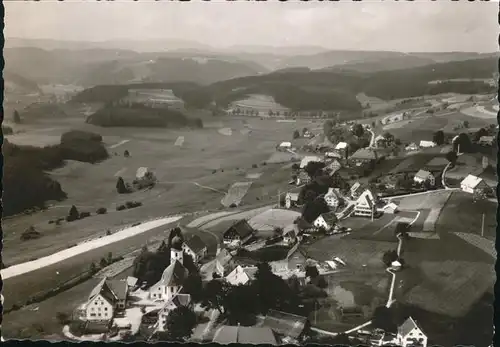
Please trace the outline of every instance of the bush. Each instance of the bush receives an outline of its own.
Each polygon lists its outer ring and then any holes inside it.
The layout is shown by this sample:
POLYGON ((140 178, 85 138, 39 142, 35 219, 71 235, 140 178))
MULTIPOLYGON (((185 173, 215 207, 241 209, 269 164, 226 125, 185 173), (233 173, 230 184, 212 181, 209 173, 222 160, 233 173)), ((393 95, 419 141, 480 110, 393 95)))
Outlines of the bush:
POLYGON ((58 322, 62 325, 66 325, 70 323, 71 322, 70 317, 67 313, 61 312, 57 312, 56 314, 56 318, 58 322))
POLYGON ((142 204, 141 202, 133 201, 127 201, 125 204, 126 208, 131 209, 131 208, 135 208, 143 205, 142 204))
POLYGON ((103 207, 101 207, 97 209, 96 212, 98 214, 105 214, 107 213, 107 209, 103 207))
POLYGON ((117 212, 118 211, 121 211, 126 209, 126 206, 124 205, 120 205, 116 207, 117 212))
POLYGON ((13 134, 13 130, 12 128, 8 126, 2 125, 2 129, 3 135, 11 135, 13 134))
POLYGON ((256 168, 259 166, 256 164, 252 164, 252 168, 256 168))
POLYGON ((79 220, 80 219, 86 218, 91 216, 91 213, 89 212, 81 212, 79 216, 79 220))
POLYGON ((71 205, 73 206, 71 207, 67 217, 66 216, 66 221, 70 222, 79 219, 80 215, 75 205, 71 205))
POLYGON ((23 241, 25 241, 33 239, 37 239, 41 237, 42 235, 40 232, 36 231, 34 227, 32 226, 31 226, 23 232, 20 238, 23 241))

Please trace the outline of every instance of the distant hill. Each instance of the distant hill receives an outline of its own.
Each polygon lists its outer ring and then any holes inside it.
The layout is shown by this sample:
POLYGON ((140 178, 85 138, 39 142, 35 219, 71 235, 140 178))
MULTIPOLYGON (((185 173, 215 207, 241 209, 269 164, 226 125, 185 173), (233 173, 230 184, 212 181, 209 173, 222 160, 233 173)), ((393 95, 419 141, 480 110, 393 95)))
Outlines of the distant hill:
POLYGON ((4 71, 3 74, 5 91, 8 92, 28 94, 33 93, 42 93, 37 83, 22 76, 18 74, 7 71, 4 71))
MULTIPOLYGON (((360 93, 386 100, 452 92, 468 94, 493 92, 492 88, 482 83, 467 81, 438 84, 429 84, 430 81, 455 79, 490 78, 497 69, 498 59, 494 57, 427 65, 403 69, 384 70, 370 73, 353 70, 309 70, 305 68, 289 68, 273 73, 229 79, 204 86, 175 84, 171 85, 174 94, 188 103, 199 108, 207 107, 213 102, 220 108, 226 107, 232 102, 246 98, 249 94, 260 94, 272 96, 276 102, 292 110, 334 110, 360 113, 361 106, 355 95, 360 93)), ((100 86, 83 92, 75 97, 75 102, 97 98, 102 100, 105 95, 116 99, 120 93, 126 93, 127 87, 100 86), (106 93, 98 92, 98 88, 107 89, 106 93)))
POLYGON ((231 61, 218 59, 211 56, 183 56, 178 53, 142 53, 127 50, 107 49, 61 50, 47 50, 31 47, 5 48, 4 53, 7 72, 21 75, 39 84, 72 84, 87 87, 103 84, 126 84, 136 82, 174 82, 183 81, 208 84, 223 80, 239 77, 259 74, 269 71, 253 62, 246 62, 235 59, 231 61))

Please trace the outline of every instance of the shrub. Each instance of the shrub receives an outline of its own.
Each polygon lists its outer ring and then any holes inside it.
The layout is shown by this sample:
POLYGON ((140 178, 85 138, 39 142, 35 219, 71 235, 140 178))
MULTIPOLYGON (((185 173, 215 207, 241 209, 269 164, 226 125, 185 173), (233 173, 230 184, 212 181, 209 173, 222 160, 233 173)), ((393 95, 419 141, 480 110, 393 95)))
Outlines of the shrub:
POLYGON ((121 211, 126 209, 126 206, 124 205, 120 205, 116 207, 117 212, 118 211, 121 211))
POLYGON ((131 209, 131 208, 135 208, 143 205, 142 204, 141 202, 133 201, 127 201, 125 204, 126 208, 131 209))
POLYGON ((106 235, 108 236, 112 234, 112 233, 109 229, 107 230, 106 231, 106 235))
POLYGON ((252 164, 252 168, 257 168, 258 167, 257 164, 252 164))
POLYGON ((56 318, 58 322, 62 325, 66 325, 70 323, 71 322, 70 317, 67 313, 61 312, 57 312, 56 314, 56 318))
POLYGON ((71 205, 73 206, 71 207, 68 215, 66 218, 66 221, 70 222, 79 219, 80 214, 79 213, 75 205, 71 205))
POLYGON ((79 216, 80 219, 86 218, 91 216, 91 213, 89 212, 81 212, 79 216))
POLYGON ((13 134, 13 130, 12 128, 8 126, 2 125, 2 131, 4 135, 9 135, 13 134))
POLYGON ((98 214, 105 214, 107 213, 107 209, 103 207, 101 207, 97 209, 96 212, 98 214))
POLYGON ((23 241, 40 238, 42 235, 40 232, 36 231, 34 227, 32 226, 31 226, 23 232, 20 238, 23 241))

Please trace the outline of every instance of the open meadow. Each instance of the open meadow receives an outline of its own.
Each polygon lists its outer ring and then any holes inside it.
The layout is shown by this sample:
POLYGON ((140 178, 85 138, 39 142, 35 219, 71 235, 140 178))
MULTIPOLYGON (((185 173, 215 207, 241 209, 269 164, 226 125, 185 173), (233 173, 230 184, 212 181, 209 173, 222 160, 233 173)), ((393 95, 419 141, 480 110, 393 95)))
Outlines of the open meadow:
MULTIPOLYGON (((70 161, 63 167, 50 173, 60 184, 68 196, 68 200, 53 203, 47 210, 4 218, 4 243, 3 262, 8 265, 24 262, 51 254, 88 239, 102 236, 109 230, 114 233, 125 226, 151 219, 186 212, 222 209, 221 200, 233 183, 244 180, 248 173, 260 172, 241 203, 247 207, 277 202, 278 191, 286 191, 290 171, 281 169, 283 164, 264 164, 275 152, 275 146, 282 140, 290 139, 294 130, 309 126, 309 122, 284 123, 256 118, 225 118, 207 119, 205 128, 200 130, 135 128, 101 128, 84 123, 82 117, 57 120, 52 120, 48 135, 41 132, 47 125, 42 122, 32 126, 40 136, 55 137, 71 129, 81 129, 101 134, 110 154, 110 158, 98 164, 92 164, 70 161), (118 175, 131 184, 139 167, 149 167, 160 181, 150 190, 137 191, 129 194, 118 194, 115 187, 118 175), (63 221, 59 226, 48 221, 65 217, 73 204, 81 212, 85 211, 93 213, 90 217, 70 223, 63 221), (33 225, 42 235, 40 239, 24 241, 20 239, 21 232, 33 225), (237 130, 245 128, 245 122, 253 131, 245 134, 235 130, 230 136, 219 135, 217 126, 221 125, 237 130), (127 201, 140 201, 144 206, 117 212, 115 208, 127 201), (96 215, 95 211, 101 207, 107 208, 108 214, 96 215), (174 146, 179 136, 185 137, 182 146, 174 146), (124 150, 129 151, 130 157, 123 157, 124 150)), ((24 302, 29 296, 63 282, 89 268, 91 261, 98 261, 109 252, 118 256, 139 248, 152 237, 166 232, 169 228, 157 228, 146 233, 97 249, 75 258, 20 276, 6 280, 4 290, 10 301, 6 306, 24 302)), ((24 124, 25 130, 29 134, 29 124, 24 124)))

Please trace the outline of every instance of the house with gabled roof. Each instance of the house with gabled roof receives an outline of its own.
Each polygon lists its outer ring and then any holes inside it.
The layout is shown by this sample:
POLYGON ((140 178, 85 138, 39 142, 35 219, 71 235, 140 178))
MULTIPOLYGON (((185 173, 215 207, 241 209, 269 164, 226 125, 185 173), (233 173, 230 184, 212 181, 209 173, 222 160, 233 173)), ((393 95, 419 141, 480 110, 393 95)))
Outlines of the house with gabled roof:
POLYGON ((428 182, 431 186, 435 186, 435 177, 431 172, 426 170, 421 169, 415 174, 414 178, 414 182, 419 184, 423 184, 424 182, 428 182))
POLYGON ((213 274, 217 274, 218 276, 223 277, 230 267, 233 260, 232 256, 226 248, 222 248, 218 245, 215 259, 206 264, 202 265, 200 272, 204 274, 208 278, 212 279, 213 274))
POLYGON ((398 345, 405 347, 427 347, 428 338, 417 324, 415 320, 411 316, 398 327, 397 336, 398 345))
POLYGON ((216 330, 214 335, 213 342, 226 345, 227 344, 241 344, 264 345, 278 345, 277 340, 275 335, 271 329, 267 327, 223 326, 216 330))
POLYGON ((299 236, 300 230, 298 225, 296 224, 291 224, 283 228, 283 235, 282 233, 283 238, 283 242, 288 245, 294 244, 297 240, 299 236))
POLYGON ((378 216, 376 205, 377 201, 377 197, 370 189, 366 189, 358 198, 356 201, 354 209, 354 216, 373 217, 378 216))
POLYGON ((304 169, 309 163, 310 162, 320 162, 324 161, 319 157, 317 156, 305 156, 301 161, 300 165, 300 169, 304 169))
POLYGON ((354 162, 357 166, 360 166, 366 164, 371 164, 375 163, 378 159, 378 154, 374 149, 370 148, 362 148, 358 150, 357 150, 349 159, 354 162))
POLYGON ((255 275, 257 271, 257 267, 256 266, 244 267, 240 265, 237 265, 235 269, 229 273, 226 277, 226 281, 231 284, 233 285, 237 285, 242 284, 244 285, 255 279, 255 275))
POLYGON ((333 211, 336 211, 340 204, 341 198, 338 189, 333 188, 329 188, 328 192, 324 195, 324 199, 329 208, 333 211))
POLYGON ((207 253, 207 246, 203 240, 197 235, 193 235, 183 243, 182 248, 185 253, 191 256, 195 264, 205 257, 207 253))
POLYGON ((489 190, 490 187, 488 186, 482 178, 469 174, 461 183, 460 185, 462 190, 469 193, 474 194, 483 191, 489 190))
POLYGON ((179 293, 166 302, 163 306, 158 312, 158 317, 157 322, 154 327, 156 332, 162 332, 166 330, 164 328, 167 321, 168 315, 175 309, 179 307, 183 307, 192 308, 193 304, 191 300, 191 296, 189 294, 185 294, 179 293))
POLYGON ((235 244, 242 245, 253 237, 256 232, 245 219, 242 219, 233 224, 230 228, 225 231, 223 235, 223 240, 224 244, 228 245, 235 244))
POLYGON ((295 206, 297 206, 299 198, 299 193, 294 193, 288 192, 285 197, 285 207, 289 209, 295 206))
POLYGON ((88 321, 94 321, 98 322, 109 321, 113 318, 116 312, 125 308, 128 291, 128 287, 126 281, 111 281, 104 277, 91 292, 85 304, 81 305, 78 310, 78 314, 80 319, 88 321))
POLYGON ((422 140, 421 140, 419 144, 419 147, 422 148, 431 148, 436 147, 436 143, 432 141, 422 140))
POLYGON ((333 159, 324 169, 325 172, 329 172, 327 173, 331 176, 332 175, 341 168, 342 168, 342 164, 337 159, 333 159))
POLYGON ((281 338, 282 343, 295 344, 302 342, 309 331, 310 323, 307 317, 297 315, 290 313, 280 311, 272 309, 268 311, 266 316, 260 317, 257 326, 262 327, 268 327, 281 338))
POLYGON ((320 215, 314 220, 313 225, 317 228, 323 228, 327 230, 327 231, 332 229, 335 225, 338 219, 333 211, 328 213, 324 213, 320 215))

